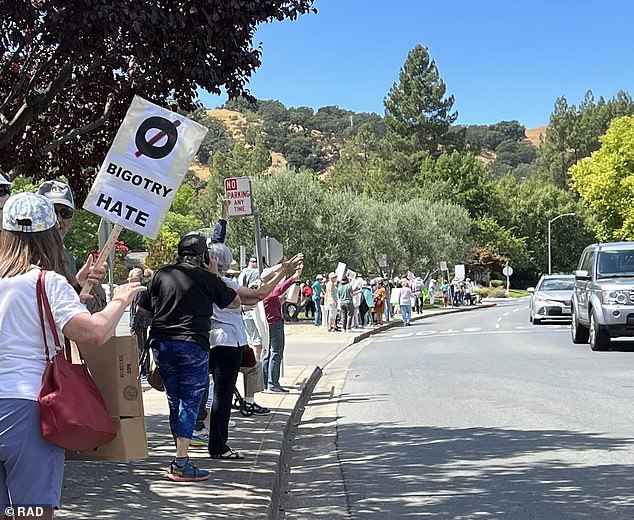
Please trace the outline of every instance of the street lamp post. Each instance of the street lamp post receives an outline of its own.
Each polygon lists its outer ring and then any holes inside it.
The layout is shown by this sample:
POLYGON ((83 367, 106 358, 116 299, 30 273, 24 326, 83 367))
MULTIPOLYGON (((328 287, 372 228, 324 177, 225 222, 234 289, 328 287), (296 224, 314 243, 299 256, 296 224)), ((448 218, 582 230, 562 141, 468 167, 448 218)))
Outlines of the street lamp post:
POLYGON ((573 212, 569 213, 566 213, 559 215, 548 221, 548 274, 552 274, 552 269, 551 248, 551 224, 555 221, 563 217, 568 216, 573 216, 576 214, 573 212))

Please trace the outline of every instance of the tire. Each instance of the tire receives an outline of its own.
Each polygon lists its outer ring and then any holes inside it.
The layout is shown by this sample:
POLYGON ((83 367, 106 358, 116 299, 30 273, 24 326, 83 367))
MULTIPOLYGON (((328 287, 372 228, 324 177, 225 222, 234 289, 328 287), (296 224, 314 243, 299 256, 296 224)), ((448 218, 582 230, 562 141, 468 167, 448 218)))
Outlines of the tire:
POLYGON ((605 351, 609 349, 610 345, 610 337, 606 330, 599 324, 594 312, 592 312, 590 318, 590 327, 589 336, 590 346, 592 351, 605 351))
POLYGON ((573 307, 571 315, 571 339, 574 344, 587 344, 589 340, 589 330, 578 322, 576 314, 573 307))

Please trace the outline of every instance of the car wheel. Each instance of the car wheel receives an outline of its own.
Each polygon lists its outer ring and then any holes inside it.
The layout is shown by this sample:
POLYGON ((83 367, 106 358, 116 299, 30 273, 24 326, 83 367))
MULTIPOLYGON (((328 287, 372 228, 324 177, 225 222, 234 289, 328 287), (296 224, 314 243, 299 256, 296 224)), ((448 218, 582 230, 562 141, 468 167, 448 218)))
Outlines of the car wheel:
POLYGON ((610 338, 607 332, 599 323, 594 312, 592 312, 590 318, 590 325, 589 338, 591 350, 596 351, 604 351, 609 349, 610 345, 610 338))
POLYGON ((585 327, 580 324, 577 318, 576 312, 575 312, 573 307, 571 317, 571 339, 574 344, 583 344, 588 343, 589 337, 589 330, 585 327))

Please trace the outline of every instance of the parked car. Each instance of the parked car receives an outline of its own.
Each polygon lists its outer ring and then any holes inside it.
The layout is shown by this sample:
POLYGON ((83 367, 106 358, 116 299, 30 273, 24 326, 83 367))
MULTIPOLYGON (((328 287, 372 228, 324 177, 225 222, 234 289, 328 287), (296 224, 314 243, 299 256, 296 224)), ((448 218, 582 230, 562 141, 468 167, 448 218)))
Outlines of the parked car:
POLYGON ((596 243, 586 248, 582 253, 575 276, 575 285, 572 301, 572 313, 571 334, 573 343, 590 343, 591 350, 598 351, 609 349, 612 337, 634 337, 634 242, 596 243))
POLYGON ((529 311, 529 319, 535 325, 539 324, 544 320, 569 320, 571 317, 571 302, 575 279, 574 275, 543 275, 535 288, 528 288, 528 291, 533 293, 530 300, 529 311))

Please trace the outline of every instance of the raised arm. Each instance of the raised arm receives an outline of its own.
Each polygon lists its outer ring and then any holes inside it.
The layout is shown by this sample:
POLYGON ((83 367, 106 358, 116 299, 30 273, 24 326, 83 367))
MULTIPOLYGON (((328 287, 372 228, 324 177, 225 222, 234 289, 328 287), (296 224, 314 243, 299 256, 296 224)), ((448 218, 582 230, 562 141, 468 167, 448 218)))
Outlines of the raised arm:
POLYGON ((134 282, 119 286, 114 289, 112 300, 108 303, 104 309, 94 314, 88 312, 79 314, 70 319, 62 330, 64 336, 78 343, 96 345, 100 345, 104 343, 113 335, 117 325, 126 308, 131 302, 134 295, 139 292, 147 290, 140 282, 134 282))
MULTIPOLYGON (((265 298, 273 292, 283 277, 295 272, 295 278, 301 274, 301 268, 303 265, 303 254, 299 253, 288 261, 283 263, 275 273, 274 277, 268 282, 257 289, 253 289, 246 287, 241 287, 237 290, 241 300, 244 305, 253 305, 265 298)), ((287 288, 295 281, 291 278, 293 281, 288 284, 287 288)))

